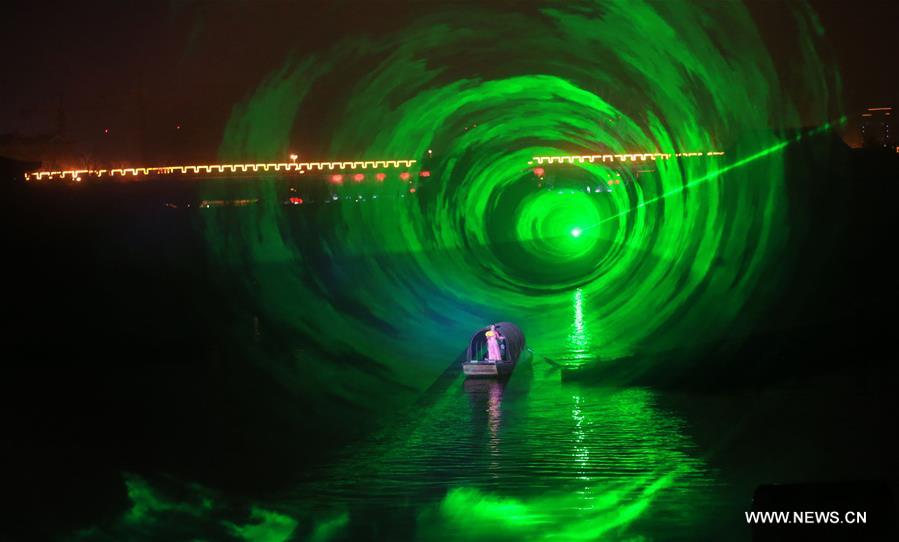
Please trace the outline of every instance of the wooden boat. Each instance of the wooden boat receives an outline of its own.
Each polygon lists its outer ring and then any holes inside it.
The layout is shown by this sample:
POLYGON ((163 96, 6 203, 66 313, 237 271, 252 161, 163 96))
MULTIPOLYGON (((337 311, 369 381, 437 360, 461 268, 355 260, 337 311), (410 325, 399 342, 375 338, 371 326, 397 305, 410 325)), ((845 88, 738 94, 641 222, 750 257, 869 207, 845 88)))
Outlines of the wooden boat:
POLYGON ((500 341, 502 360, 488 360, 487 338, 486 334, 490 329, 489 325, 477 331, 470 340, 465 360, 463 364, 463 371, 466 376, 473 377, 501 377, 511 374, 520 357, 525 350, 525 337, 521 331, 516 325, 509 322, 501 322, 494 324, 496 329, 504 339, 500 341))

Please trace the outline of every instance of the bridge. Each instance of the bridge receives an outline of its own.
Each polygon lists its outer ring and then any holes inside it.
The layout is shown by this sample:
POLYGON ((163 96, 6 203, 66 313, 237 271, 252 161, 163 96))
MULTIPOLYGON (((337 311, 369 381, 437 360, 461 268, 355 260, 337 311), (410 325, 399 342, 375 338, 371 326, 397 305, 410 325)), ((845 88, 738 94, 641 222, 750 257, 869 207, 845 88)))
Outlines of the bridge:
POLYGON ((218 178, 250 174, 271 173, 302 175, 308 172, 349 172, 374 169, 412 169, 418 161, 407 159, 396 160, 313 162, 280 162, 229 164, 202 164, 106 169, 77 169, 50 171, 38 171, 25 174, 25 181, 56 180, 67 180, 79 182, 87 178, 140 178, 170 176, 177 176, 218 178))
MULTIPOLYGON (((25 181, 67 181, 79 182, 88 179, 116 178, 130 180, 140 180, 164 177, 215 178, 243 177, 254 174, 276 174, 283 177, 290 177, 308 174, 330 174, 332 181, 339 184, 347 177, 357 182, 365 180, 366 174, 373 170, 399 171, 399 179, 407 181, 414 175, 421 177, 430 177, 430 171, 421 168, 417 159, 389 159, 383 160, 314 162, 278 162, 223 164, 198 164, 124 168, 47 170, 25 173, 25 181)), ((701 152, 597 154, 579 155, 534 156, 527 166, 603 163, 626 165, 660 161, 675 158, 693 158, 725 155, 722 151, 701 152)), ((376 180, 383 181, 387 175, 384 171, 379 171, 371 176, 376 180)), ((537 167, 534 171, 538 177, 543 176, 543 167, 537 167)))
POLYGON ((601 163, 609 162, 613 163, 618 162, 641 162, 663 160, 671 159, 672 157, 681 158, 688 158, 708 156, 721 156, 725 154, 723 151, 709 151, 707 152, 689 152, 667 153, 636 153, 614 154, 580 155, 538 156, 533 158, 529 165, 537 164, 541 165, 545 163, 550 164, 579 164, 600 162, 601 163))

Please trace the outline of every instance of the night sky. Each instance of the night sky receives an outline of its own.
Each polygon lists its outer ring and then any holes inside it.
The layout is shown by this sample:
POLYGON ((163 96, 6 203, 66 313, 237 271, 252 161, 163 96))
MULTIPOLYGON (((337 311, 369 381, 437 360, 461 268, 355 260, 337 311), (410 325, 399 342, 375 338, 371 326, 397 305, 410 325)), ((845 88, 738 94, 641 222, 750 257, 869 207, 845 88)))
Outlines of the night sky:
MULTIPOLYGON (((5 10, 2 36, 5 68, 0 84, 4 97, 0 105, 0 136, 8 140, 53 134, 63 125, 63 139, 111 160, 135 163, 175 160, 201 161, 214 160, 224 126, 234 105, 244 99, 269 73, 281 66, 288 55, 308 55, 327 50, 344 38, 376 37, 413 23, 417 17, 444 5, 396 2, 144 2, 93 1, 85 3, 22 2, 5 10)), ((897 7, 890 0, 848 3, 825 0, 811 2, 820 17, 830 49, 827 64, 836 62, 844 84, 842 91, 844 112, 851 116, 867 106, 897 103, 897 70, 890 68, 896 52, 897 7)), ((790 31, 782 2, 750 2, 750 7, 782 76, 788 80, 792 62, 781 41, 790 31)), ((299 151, 311 158, 326 152, 316 126, 327 122, 327 110, 319 118, 301 118, 293 140, 299 151)), ((6 151, 18 158, 41 159, 46 147, 38 144, 6 151)), ((348 83, 364 74, 365 66, 347 66, 345 76, 348 83)), ((509 3, 510 9, 528 10, 527 3, 509 3)), ((341 92, 341 83, 336 80, 326 92, 341 92)), ((451 7, 464 7, 464 3, 454 2, 451 7)))

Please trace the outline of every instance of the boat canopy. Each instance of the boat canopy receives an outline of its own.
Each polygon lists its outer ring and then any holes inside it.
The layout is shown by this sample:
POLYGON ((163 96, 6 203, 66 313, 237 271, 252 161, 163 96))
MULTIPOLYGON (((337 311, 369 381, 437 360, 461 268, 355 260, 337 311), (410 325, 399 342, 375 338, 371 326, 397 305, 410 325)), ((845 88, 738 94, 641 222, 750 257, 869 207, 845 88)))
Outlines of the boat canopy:
MULTIPOLYGON (((505 346, 503 360, 515 362, 519 357, 525 346, 525 339, 523 333, 515 324, 508 322, 499 322, 494 324, 499 334, 505 338, 505 346)), ((487 350, 486 339, 486 333, 491 327, 486 326, 475 333, 471 339, 468 349, 468 360, 481 360, 485 355, 487 350)))

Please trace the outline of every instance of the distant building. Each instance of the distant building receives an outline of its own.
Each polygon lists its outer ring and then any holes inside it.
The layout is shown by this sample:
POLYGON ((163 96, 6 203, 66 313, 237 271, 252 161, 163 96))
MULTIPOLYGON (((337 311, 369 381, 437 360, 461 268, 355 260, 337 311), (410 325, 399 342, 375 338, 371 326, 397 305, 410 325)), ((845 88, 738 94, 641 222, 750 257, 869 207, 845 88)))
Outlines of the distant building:
POLYGON ((893 116, 893 108, 888 106, 881 107, 869 107, 861 116, 859 127, 864 148, 871 148, 886 149, 891 150, 895 147, 892 127, 891 127, 893 116))

